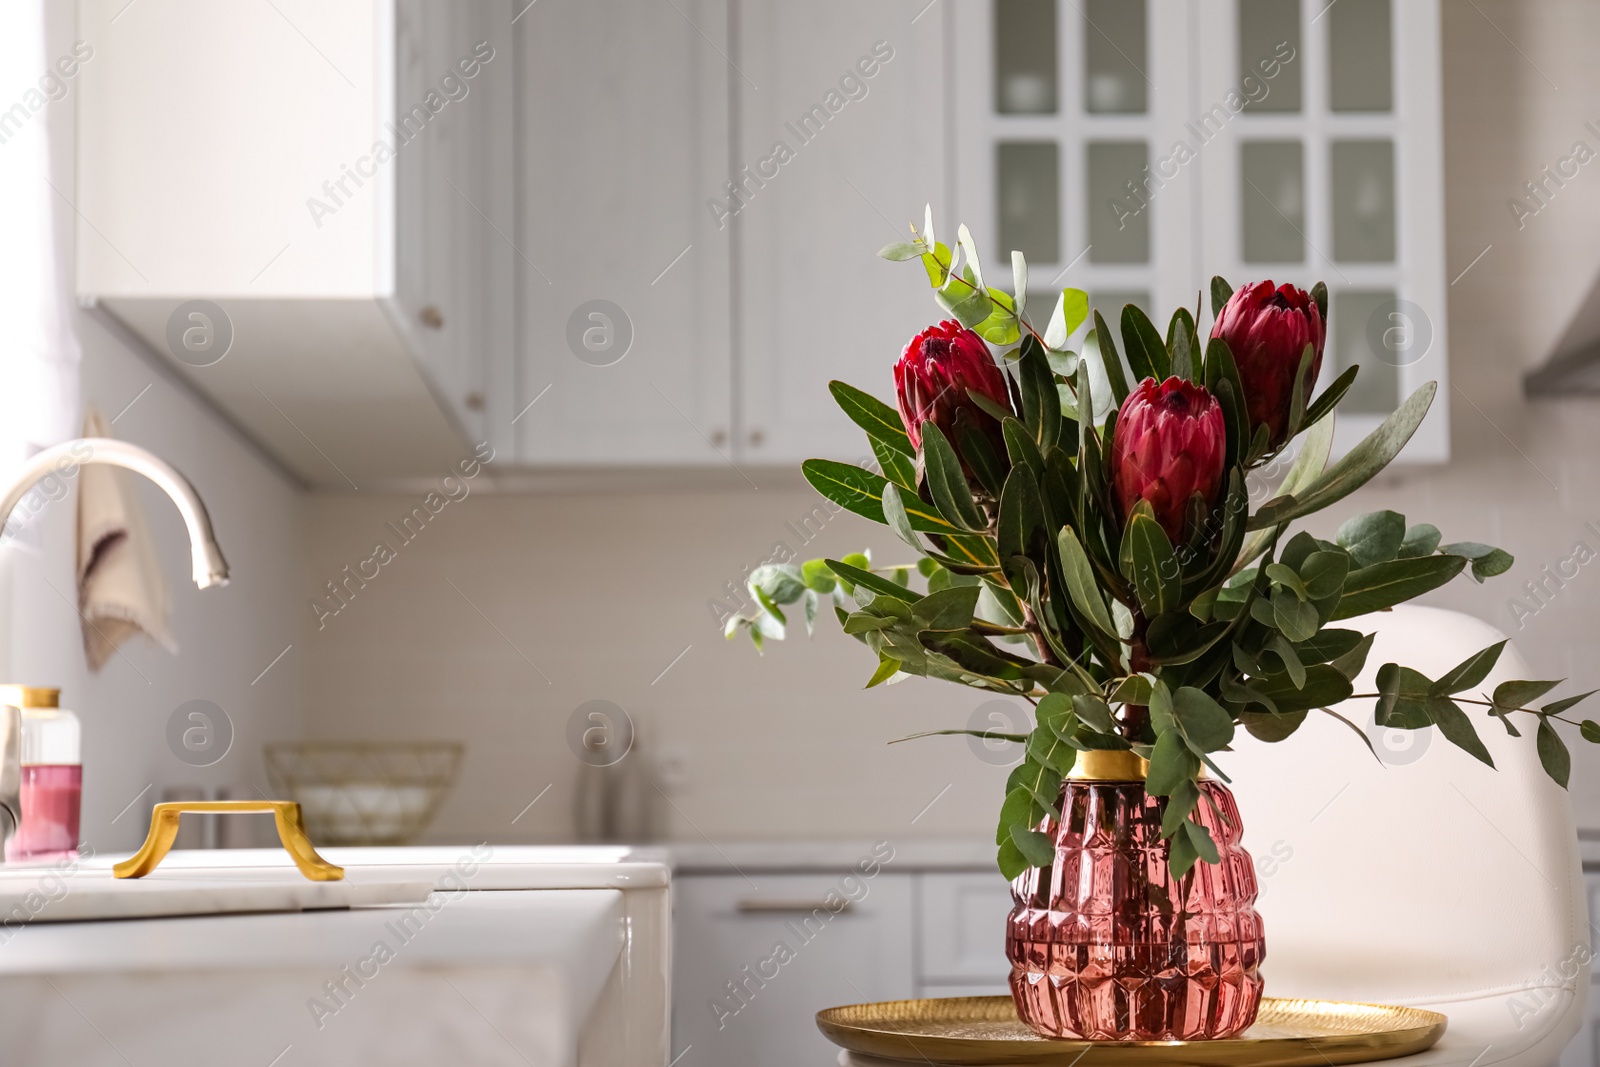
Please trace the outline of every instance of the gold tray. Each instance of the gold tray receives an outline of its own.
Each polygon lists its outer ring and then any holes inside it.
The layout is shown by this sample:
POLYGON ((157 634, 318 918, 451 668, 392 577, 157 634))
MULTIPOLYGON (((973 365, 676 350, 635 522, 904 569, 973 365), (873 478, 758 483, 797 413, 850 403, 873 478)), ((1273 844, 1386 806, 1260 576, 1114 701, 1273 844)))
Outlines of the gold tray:
POLYGON ((1447 1018, 1442 1014, 1414 1008, 1305 999, 1263 998, 1256 1023, 1239 1038, 1205 1041, 1169 1041, 1090 1042, 1041 1038, 1019 1021, 1010 996, 992 996, 879 1002, 830 1008, 817 1013, 817 1024, 828 1039, 851 1052, 921 1064, 960 1065, 1052 1065, 1088 1067, 1321 1067, 1406 1056, 1430 1048, 1446 1030, 1447 1018))

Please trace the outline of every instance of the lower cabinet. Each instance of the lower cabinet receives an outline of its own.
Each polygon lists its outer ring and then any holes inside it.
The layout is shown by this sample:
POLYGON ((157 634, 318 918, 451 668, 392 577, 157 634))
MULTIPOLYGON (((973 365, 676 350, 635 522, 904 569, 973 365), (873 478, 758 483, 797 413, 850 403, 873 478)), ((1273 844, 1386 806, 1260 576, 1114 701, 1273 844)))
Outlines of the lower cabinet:
POLYGON ((836 1062, 837 1050, 819 1033, 813 1017, 821 1008, 865 1001, 1005 993, 1004 920, 1011 904, 1007 885, 994 873, 877 871, 872 877, 853 869, 836 873, 679 875, 674 882, 673 1056, 682 1067, 825 1067, 836 1062))
MULTIPOLYGON (((1591 962, 1591 990, 1583 1024, 1564 1050, 1559 1061, 1559 1067, 1600 1067, 1600 957, 1591 962)), ((1591 927, 1600 917, 1600 872, 1585 870, 1584 877, 1591 927)))

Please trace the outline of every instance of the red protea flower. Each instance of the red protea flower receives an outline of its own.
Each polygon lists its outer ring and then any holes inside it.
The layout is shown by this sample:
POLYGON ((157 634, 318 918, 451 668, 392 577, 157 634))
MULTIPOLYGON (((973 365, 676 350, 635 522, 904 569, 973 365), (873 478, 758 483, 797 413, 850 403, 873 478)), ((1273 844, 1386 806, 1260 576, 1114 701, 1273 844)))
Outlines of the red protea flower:
POLYGON ((1012 410, 1004 376, 980 336, 948 319, 917 334, 907 346, 894 368, 899 410, 913 447, 920 449, 923 423, 932 420, 959 449, 958 425, 967 421, 999 445, 1001 455, 1005 454, 999 421, 969 398, 968 390, 977 391, 1006 411, 1012 410))
POLYGON ((1305 388, 1308 399, 1321 365, 1325 339, 1325 324, 1314 300, 1305 291, 1288 284, 1275 288, 1271 280, 1248 284, 1233 293, 1215 321, 1210 337, 1227 343, 1238 368, 1252 431, 1261 423, 1269 427, 1270 444, 1274 449, 1285 442, 1295 378, 1305 346, 1311 344, 1315 352, 1305 388))
POLYGON ((1160 384, 1148 377, 1127 396, 1118 414, 1111 450, 1111 469, 1113 488, 1124 522, 1140 499, 1148 501, 1156 518, 1174 544, 1182 543, 1189 499, 1198 492, 1209 508, 1215 504, 1221 489, 1226 447, 1226 431, 1222 410, 1214 396, 1203 387, 1172 376, 1160 384))

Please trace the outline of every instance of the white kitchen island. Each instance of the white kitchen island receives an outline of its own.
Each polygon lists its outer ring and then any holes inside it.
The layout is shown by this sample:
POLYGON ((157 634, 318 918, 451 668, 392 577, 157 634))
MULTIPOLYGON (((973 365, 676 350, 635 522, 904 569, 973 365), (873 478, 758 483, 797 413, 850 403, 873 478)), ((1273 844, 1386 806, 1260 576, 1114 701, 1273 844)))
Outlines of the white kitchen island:
MULTIPOLYGON (((534 1065, 538 1067, 660 1067, 667 1062, 669 1001, 669 868, 650 854, 621 847, 477 847, 329 849, 322 853, 355 883, 432 883, 425 902, 325 910, 54 922, 74 893, 103 892, 113 857, 94 858, 48 882, 28 920, 0 927, 0 1062, 36 1067, 294 1065, 534 1065)), ((174 851, 146 881, 198 882, 274 880, 300 878, 284 852, 267 850, 174 851)))

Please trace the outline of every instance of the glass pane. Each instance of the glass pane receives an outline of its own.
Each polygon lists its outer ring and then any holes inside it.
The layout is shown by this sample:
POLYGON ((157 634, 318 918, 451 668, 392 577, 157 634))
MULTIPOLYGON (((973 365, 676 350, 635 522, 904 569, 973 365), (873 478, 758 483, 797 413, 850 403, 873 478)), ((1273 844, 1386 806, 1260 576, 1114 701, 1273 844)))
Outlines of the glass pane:
POLYGON ((1238 34, 1239 83, 1247 90, 1264 82, 1269 91, 1263 94, 1258 91, 1246 91, 1245 110, 1253 112, 1298 112, 1302 108, 1300 11, 1299 0, 1240 0, 1238 34))
POLYGON ((1091 142, 1086 146, 1087 190, 1090 247, 1087 256, 1093 263, 1146 263, 1150 259, 1149 210, 1144 192, 1144 177, 1148 162, 1148 145, 1143 142, 1091 142))
POLYGON ((1084 12, 1084 97, 1086 110, 1091 113, 1144 113, 1147 108, 1146 90, 1147 86, 1146 5, 1144 0, 1087 0, 1084 12))
POLYGON ((1297 141, 1244 142, 1241 147, 1241 230, 1242 258, 1246 263, 1298 263, 1304 260, 1305 205, 1302 144, 1297 141))
POLYGON ((1122 309, 1126 304, 1134 304, 1149 315, 1151 302, 1149 292, 1142 290, 1096 290, 1090 293, 1090 305, 1092 310, 1098 310, 1117 339, 1120 348, 1121 343, 1120 324, 1122 309))
POLYGON ((1332 62, 1328 69, 1328 97, 1334 111, 1390 111, 1394 109, 1394 74, 1391 61, 1394 45, 1390 35, 1389 0, 1338 0, 1328 12, 1328 49, 1332 62))
POLYGON ((1332 377, 1356 364, 1362 368, 1338 409, 1342 412, 1388 416, 1400 403, 1399 363, 1408 361, 1413 347, 1412 338, 1401 335, 1417 328, 1398 309, 1393 291, 1335 291, 1332 302, 1330 341, 1333 357, 1332 377))
POLYGON ((1056 0, 995 0, 995 109, 1002 114, 1048 114, 1057 112, 1056 0))
POLYGON ((1393 262, 1395 258, 1395 204, 1393 142, 1388 140, 1333 141, 1331 148, 1331 186, 1333 213, 1333 258, 1345 262, 1393 262))
POLYGON ((1002 142, 997 146, 998 238, 1004 261, 1009 263, 1009 251, 1021 250, 1030 263, 1047 264, 1061 261, 1061 234, 1059 204, 1059 148, 1054 142, 1002 142))

